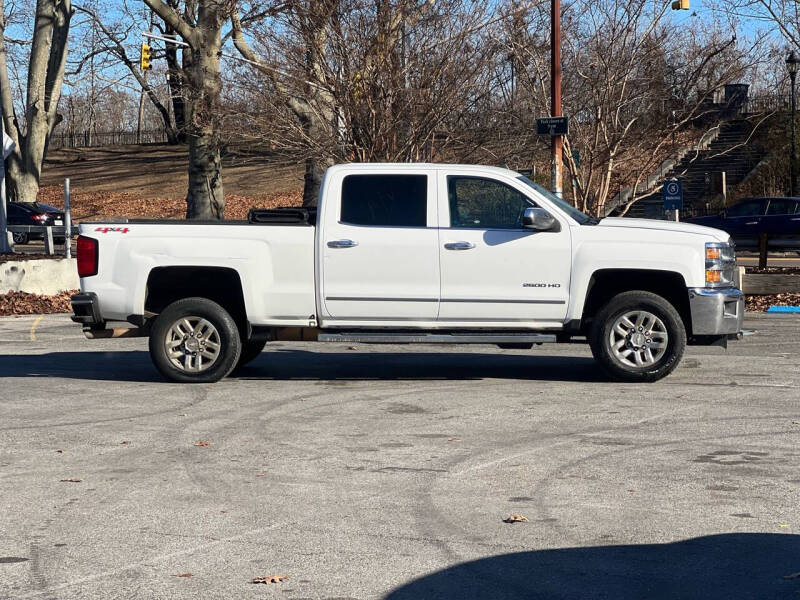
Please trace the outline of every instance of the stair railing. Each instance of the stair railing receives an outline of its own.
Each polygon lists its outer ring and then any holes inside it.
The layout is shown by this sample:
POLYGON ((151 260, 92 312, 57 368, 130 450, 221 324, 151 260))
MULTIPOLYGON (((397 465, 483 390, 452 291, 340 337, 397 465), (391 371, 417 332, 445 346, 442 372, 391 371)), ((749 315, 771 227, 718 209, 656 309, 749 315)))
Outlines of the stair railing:
POLYGON ((686 155, 693 151, 696 155, 692 158, 693 162, 701 151, 705 150, 718 138, 721 128, 719 124, 704 133, 698 143, 692 147, 684 147, 678 150, 676 155, 665 160, 660 164, 657 170, 636 185, 624 188, 608 202, 604 208, 604 217, 608 215, 620 206, 634 201, 636 196, 643 196, 656 190, 663 182, 665 178, 683 159, 686 155))

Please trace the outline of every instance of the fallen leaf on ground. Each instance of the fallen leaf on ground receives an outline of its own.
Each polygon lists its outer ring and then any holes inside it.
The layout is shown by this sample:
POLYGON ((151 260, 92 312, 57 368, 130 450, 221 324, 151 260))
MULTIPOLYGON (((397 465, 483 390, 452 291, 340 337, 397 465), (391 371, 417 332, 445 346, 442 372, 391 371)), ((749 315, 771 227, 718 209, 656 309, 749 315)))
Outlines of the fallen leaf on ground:
POLYGON ((176 574, 172 576, 183 578, 189 578, 193 576, 193 574, 191 573, 179 573, 181 574, 176 574))
POLYGON ((121 445, 126 445, 130 444, 130 441, 128 440, 123 440, 121 443, 121 445))
POLYGON ((773 305, 782 306, 796 306, 800 305, 800 294, 792 293, 783 293, 772 295, 748 295, 745 299, 747 311, 759 312, 763 312, 773 305))
POLYGON ((505 523, 510 523, 527 522, 528 520, 525 516, 518 514, 513 514, 507 518, 502 521, 505 523))
POLYGON ((195 445, 195 446, 200 447, 205 447, 210 446, 213 444, 211 442, 205 441, 198 441, 195 445))
POLYGON ((66 479, 62 479, 59 481, 64 482, 68 482, 77 483, 82 482, 82 479, 76 478, 68 478, 66 479))
POLYGON ((779 526, 781 528, 789 528, 789 524, 787 523, 780 523, 779 526))
POLYGON ((62 454, 63 452, 63 450, 56 450, 56 453, 62 454))
POLYGON ((252 583, 257 584, 276 584, 288 579, 288 576, 282 575, 269 575, 265 577, 257 577, 253 578, 252 583))
POLYGON ((0 316, 40 314, 67 313, 71 312, 70 297, 79 290, 73 290, 50 296, 21 292, 9 292, 5 294, 0 294, 0 316))
POLYGON ((448 442, 461 442, 461 439, 459 438, 452 438, 448 439, 448 442))

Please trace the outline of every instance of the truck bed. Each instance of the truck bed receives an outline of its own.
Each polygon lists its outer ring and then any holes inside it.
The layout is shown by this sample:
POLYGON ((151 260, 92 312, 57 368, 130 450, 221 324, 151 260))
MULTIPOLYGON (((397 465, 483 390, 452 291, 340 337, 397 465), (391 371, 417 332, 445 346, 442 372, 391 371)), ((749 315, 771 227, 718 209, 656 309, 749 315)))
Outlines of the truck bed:
POLYGON ((201 286, 205 280, 211 288, 222 271, 239 280, 249 322, 254 325, 267 324, 290 326, 308 325, 309 317, 315 314, 314 242, 315 228, 310 222, 254 223, 240 220, 220 221, 201 221, 142 219, 121 219, 80 224, 80 235, 98 240, 98 275, 81 279, 82 292, 95 292, 101 300, 102 316, 107 320, 129 321, 132 315, 143 315, 147 313, 148 288, 151 277, 168 269, 180 268, 181 282, 187 278, 201 286))

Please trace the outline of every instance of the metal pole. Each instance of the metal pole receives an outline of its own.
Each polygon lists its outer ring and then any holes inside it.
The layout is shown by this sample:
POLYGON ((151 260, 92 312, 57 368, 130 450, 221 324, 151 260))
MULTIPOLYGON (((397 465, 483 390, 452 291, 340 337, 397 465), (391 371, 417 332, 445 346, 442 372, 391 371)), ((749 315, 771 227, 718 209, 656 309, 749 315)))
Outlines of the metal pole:
POLYGON ((66 177, 65 182, 64 202, 65 206, 65 257, 68 259, 72 258, 71 239, 72 234, 71 219, 71 204, 70 183, 70 179, 66 177))
MULTIPOLYGON (((0 104, 0 254, 8 254, 14 252, 8 240, 6 198, 5 173, 4 145, 4 121, 2 107, 0 104)), ((0 87, 0 96, 3 93, 0 87)), ((0 18, 4 18, 1 14, 0 18)))
POLYGON ((797 180, 796 167, 797 163, 796 144, 796 100, 795 96, 796 88, 796 73, 792 72, 791 75, 791 110, 792 128, 791 151, 790 178, 790 196, 794 197, 797 190, 797 180))
MULTIPOLYGON (((551 116, 556 117, 562 116, 562 81, 561 58, 561 0, 552 0, 551 9, 551 20, 552 24, 551 39, 551 116)), ((553 191, 560 199, 563 195, 562 186, 562 170, 563 166, 562 145, 562 136, 552 136, 552 185, 553 191)))

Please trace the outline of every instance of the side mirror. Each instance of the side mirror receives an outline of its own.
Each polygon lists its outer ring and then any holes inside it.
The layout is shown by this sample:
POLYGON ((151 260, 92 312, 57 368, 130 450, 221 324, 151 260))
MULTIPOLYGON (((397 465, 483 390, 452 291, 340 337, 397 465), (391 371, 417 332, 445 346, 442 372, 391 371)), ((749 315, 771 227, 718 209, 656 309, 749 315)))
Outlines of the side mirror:
POLYGON ((556 224, 556 219, 544 209, 531 207, 524 210, 523 217, 523 227, 530 229, 541 231, 548 231, 554 228, 556 224))

